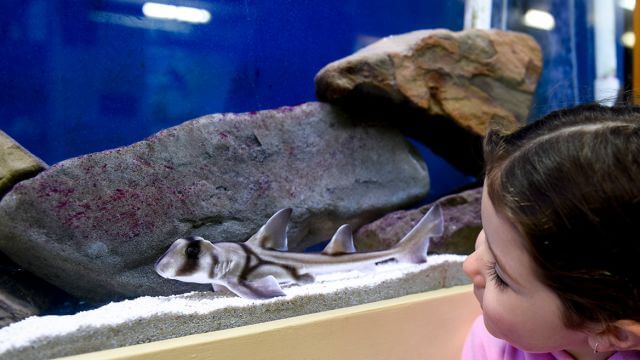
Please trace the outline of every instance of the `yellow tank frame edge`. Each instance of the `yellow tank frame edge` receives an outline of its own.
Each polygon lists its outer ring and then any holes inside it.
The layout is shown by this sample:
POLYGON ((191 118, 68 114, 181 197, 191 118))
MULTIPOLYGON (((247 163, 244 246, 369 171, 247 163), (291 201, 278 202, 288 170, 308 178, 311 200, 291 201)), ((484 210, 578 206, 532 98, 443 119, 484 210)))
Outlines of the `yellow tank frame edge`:
POLYGON ((67 360, 128 359, 239 359, 284 360, 317 359, 350 360, 365 359, 370 360, 395 359, 459 359, 465 336, 472 322, 481 312, 473 293, 471 285, 463 285, 350 307, 224 330, 62 358, 67 360))

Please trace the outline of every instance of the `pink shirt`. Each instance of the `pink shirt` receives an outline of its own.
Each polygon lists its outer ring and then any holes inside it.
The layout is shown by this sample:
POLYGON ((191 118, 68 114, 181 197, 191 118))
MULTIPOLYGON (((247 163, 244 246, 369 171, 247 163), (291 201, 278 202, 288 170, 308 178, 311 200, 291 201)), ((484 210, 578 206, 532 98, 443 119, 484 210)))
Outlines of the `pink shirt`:
MULTIPOLYGON (((470 332, 465 342, 461 359, 464 360, 574 360, 572 356, 563 351, 550 353, 527 353, 500 339, 494 337, 486 330, 482 316, 475 320, 470 332)), ((640 351, 627 351, 614 353, 608 360, 640 360, 640 351)))

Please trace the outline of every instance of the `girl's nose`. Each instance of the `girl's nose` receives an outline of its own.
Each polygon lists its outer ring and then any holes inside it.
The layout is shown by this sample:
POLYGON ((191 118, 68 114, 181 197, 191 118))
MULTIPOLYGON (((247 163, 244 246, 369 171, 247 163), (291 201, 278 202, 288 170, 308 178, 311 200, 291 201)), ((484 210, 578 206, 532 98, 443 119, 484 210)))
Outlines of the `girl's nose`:
POLYGON ((484 288, 485 284, 485 279, 483 275, 479 257, 478 252, 479 251, 475 251, 468 256, 465 260, 463 264, 463 269, 466 274, 470 279, 474 285, 474 286, 484 288))
MULTIPOLYGON (((466 258, 463 264, 463 270, 473 283, 477 287, 484 288, 486 284, 485 276, 484 275, 482 265, 482 260, 480 252, 482 250, 478 247, 476 247, 476 250, 466 258)), ((483 235, 481 231, 479 237, 483 235)))

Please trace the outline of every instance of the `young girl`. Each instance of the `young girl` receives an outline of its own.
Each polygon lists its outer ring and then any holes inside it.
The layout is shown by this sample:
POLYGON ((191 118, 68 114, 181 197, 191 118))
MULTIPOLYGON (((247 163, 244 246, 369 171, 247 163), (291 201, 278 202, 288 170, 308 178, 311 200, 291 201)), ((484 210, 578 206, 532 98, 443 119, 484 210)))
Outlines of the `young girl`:
POLYGON ((640 315, 640 108, 612 108, 588 105, 554 112, 514 133, 503 136, 491 131, 485 140, 486 176, 481 210, 483 230, 478 237, 475 250, 464 263, 464 270, 472 280, 483 314, 473 325, 463 351, 462 359, 537 359, 640 359, 640 315))

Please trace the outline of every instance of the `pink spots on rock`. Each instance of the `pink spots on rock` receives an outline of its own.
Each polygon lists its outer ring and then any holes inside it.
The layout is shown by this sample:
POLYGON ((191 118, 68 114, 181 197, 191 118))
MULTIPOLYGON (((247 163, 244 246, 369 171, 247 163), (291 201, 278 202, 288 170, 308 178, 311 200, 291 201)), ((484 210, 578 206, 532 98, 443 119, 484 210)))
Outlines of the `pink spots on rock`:
POLYGON ((54 197, 67 198, 75 192, 75 189, 71 188, 59 187, 54 184, 43 182, 38 185, 38 193, 40 197, 54 197))
POLYGON ((144 158, 140 156, 136 156, 135 159, 135 161, 141 164, 146 167, 152 167, 153 164, 151 162, 144 158))
POLYGON ((295 107, 285 106, 274 110, 275 112, 282 113, 289 113, 295 110, 295 107))
POLYGON ((125 190, 117 188, 111 195, 110 198, 113 201, 119 201, 125 198, 126 196, 125 190))
POLYGON ((227 140, 229 136, 226 132, 222 131, 221 130, 218 134, 219 139, 222 140, 227 140))
POLYGON ((288 157, 291 157, 295 156, 296 152, 295 148, 293 147, 287 147, 286 152, 288 157))
POLYGON ((56 209, 61 209, 67 206, 69 201, 67 200, 61 200, 63 201, 59 201, 55 206, 56 209))
POLYGON ((80 207, 86 210, 91 210, 92 207, 90 203, 84 202, 86 203, 82 203, 78 205, 80 207))
POLYGON ((158 196, 157 192, 147 193, 125 188, 117 188, 106 194, 94 196, 91 200, 86 200, 80 203, 67 203, 65 210, 59 215, 63 225, 76 229, 83 229, 91 232, 93 237, 106 237, 116 241, 124 239, 132 239, 152 230, 154 225, 154 219, 169 207, 165 199, 158 196))
POLYGON ((259 178, 256 182, 250 185, 250 188, 258 193, 258 195, 262 196, 267 194, 271 188, 272 184, 272 182, 270 178, 266 176, 264 176, 259 178))
POLYGON ((52 189, 51 191, 55 193, 57 193, 63 196, 67 197, 75 192, 75 189, 52 189))
MULTIPOLYGON (((184 202, 186 197, 185 191, 181 190, 177 190, 175 189, 170 192, 172 193, 174 198, 182 202, 184 202)), ((187 191, 191 191, 191 187, 190 186, 187 190, 187 191)))
POLYGON ((80 227, 77 223, 77 221, 86 216, 84 211, 80 211, 72 214, 66 218, 62 223, 66 226, 70 226, 75 228, 79 228, 80 227))

